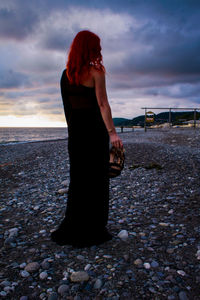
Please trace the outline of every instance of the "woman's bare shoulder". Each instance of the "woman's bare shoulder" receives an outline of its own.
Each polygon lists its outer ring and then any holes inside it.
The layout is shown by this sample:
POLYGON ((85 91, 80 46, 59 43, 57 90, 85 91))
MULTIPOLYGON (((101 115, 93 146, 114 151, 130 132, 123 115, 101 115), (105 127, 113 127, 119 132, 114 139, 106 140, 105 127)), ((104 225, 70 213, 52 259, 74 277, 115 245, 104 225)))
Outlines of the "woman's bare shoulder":
POLYGON ((105 75, 105 74, 104 70, 100 67, 96 66, 91 66, 90 69, 90 73, 92 74, 96 74, 100 76, 101 75, 105 75))
POLYGON ((90 73, 94 79, 99 80, 101 80, 105 78, 105 74, 104 70, 100 69, 102 68, 98 68, 95 66, 91 66, 90 73))

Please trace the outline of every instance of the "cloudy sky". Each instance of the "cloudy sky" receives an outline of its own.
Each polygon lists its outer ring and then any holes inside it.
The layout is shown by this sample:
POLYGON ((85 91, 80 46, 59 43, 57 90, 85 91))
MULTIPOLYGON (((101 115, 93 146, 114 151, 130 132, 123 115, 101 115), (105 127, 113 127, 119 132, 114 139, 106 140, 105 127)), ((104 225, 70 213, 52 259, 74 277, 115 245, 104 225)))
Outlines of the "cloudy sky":
POLYGON ((89 1, 77 0, 70 1, 66 0, 0 0, 0 126, 66 126, 62 102, 60 94, 60 77, 65 66, 68 50, 72 40, 78 31, 88 29, 98 34, 101 39, 103 59, 107 72, 107 91, 112 111, 113 117, 119 117, 132 118, 143 113, 142 107, 200 107, 200 1, 196 0, 103 0, 93 0, 89 1))

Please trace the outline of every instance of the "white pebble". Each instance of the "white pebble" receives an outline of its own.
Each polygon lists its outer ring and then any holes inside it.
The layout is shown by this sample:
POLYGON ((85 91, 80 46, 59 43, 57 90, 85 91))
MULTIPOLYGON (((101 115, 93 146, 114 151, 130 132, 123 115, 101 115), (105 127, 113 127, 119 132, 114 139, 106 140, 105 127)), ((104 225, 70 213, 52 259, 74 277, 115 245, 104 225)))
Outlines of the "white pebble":
POLYGON ((31 274, 25 270, 21 271, 20 272, 21 276, 23 277, 27 277, 31 274))
POLYGON ((22 262, 19 266, 21 269, 25 269, 24 268, 26 265, 25 261, 23 264, 22 262))
POLYGON ((120 224, 124 223, 124 221, 125 220, 121 219, 117 222, 120 224))
POLYGON ((121 240, 126 241, 128 238, 128 234, 127 230, 121 230, 118 234, 118 236, 121 240))
POLYGON ((160 222, 159 225, 165 227, 169 226, 169 224, 168 223, 160 222))
POLYGON ((39 274, 39 278, 42 280, 46 279, 48 275, 47 272, 42 272, 39 274))
POLYGON ((151 267, 149 263, 145 263, 143 264, 145 268, 146 269, 150 269, 151 267))
POLYGON ((11 233, 15 233, 18 232, 19 229, 15 227, 16 228, 13 228, 9 229, 10 234, 11 233))
POLYGON ((87 264, 84 269, 86 271, 87 271, 91 268, 91 264, 87 264))
POLYGON ((33 209, 34 210, 38 210, 40 208, 37 204, 33 209))
POLYGON ((182 270, 178 270, 177 273, 182 276, 185 276, 187 274, 182 270))
POLYGON ((200 250, 198 250, 196 254, 197 257, 200 257, 200 250))

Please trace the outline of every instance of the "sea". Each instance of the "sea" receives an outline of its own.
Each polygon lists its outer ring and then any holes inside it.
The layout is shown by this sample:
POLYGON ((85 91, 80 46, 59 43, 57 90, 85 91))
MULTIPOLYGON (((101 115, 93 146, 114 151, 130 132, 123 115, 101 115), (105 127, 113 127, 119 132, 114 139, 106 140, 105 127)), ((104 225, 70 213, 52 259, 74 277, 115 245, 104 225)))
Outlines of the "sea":
MULTIPOLYGON (((27 143, 41 141, 54 140, 67 139, 68 135, 68 131, 67 127, 0 127, 0 145, 6 145, 23 143, 27 143)), ((130 128, 124 128, 124 132, 133 130, 130 128)), ((116 128, 117 132, 120 132, 121 130, 120 128, 116 128)))

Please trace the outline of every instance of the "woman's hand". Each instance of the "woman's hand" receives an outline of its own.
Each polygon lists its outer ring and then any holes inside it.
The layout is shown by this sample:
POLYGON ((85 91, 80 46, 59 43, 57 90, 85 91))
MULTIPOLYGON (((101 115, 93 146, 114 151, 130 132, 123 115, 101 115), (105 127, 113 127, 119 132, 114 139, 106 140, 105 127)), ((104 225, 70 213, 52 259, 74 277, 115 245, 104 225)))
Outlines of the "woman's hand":
POLYGON ((123 144, 122 141, 117 134, 118 133, 113 133, 111 134, 110 135, 110 141, 112 145, 113 146, 117 148, 123 148, 123 144))

